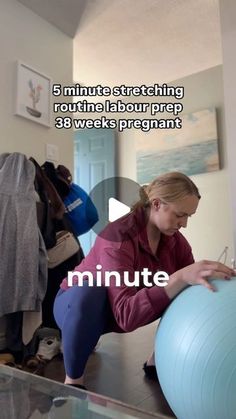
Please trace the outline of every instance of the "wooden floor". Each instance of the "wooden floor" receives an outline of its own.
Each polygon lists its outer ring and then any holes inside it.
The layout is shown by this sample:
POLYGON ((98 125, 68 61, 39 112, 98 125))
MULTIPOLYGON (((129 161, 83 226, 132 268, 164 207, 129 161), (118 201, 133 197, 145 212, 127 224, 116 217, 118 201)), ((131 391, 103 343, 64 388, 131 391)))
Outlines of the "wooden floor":
MULTIPOLYGON (((152 352, 155 333, 157 325, 155 323, 141 328, 134 332, 127 334, 118 334, 112 333, 105 335, 101 338, 100 345, 96 352, 91 355, 86 370, 86 377, 85 384, 88 390, 107 396, 111 397, 132 405, 135 405, 144 410, 167 415, 169 417, 175 417, 163 395, 159 383, 146 379, 142 370, 142 366, 148 356, 152 352)), ((64 378, 64 374, 63 361, 59 358, 54 358, 46 367, 44 371, 44 375, 49 378, 63 382, 64 378)))

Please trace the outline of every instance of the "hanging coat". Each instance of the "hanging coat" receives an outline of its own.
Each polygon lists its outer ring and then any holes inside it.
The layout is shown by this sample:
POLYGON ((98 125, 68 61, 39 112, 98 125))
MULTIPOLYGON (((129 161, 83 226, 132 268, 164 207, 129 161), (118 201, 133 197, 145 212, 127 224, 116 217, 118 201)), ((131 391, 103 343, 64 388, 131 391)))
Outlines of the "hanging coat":
POLYGON ((36 196, 34 187, 35 169, 33 163, 27 160, 26 156, 20 153, 5 154, 0 155, 0 256, 0 316, 9 313, 20 311, 39 311, 46 291, 47 283, 47 262, 45 246, 37 225, 36 208, 36 196))

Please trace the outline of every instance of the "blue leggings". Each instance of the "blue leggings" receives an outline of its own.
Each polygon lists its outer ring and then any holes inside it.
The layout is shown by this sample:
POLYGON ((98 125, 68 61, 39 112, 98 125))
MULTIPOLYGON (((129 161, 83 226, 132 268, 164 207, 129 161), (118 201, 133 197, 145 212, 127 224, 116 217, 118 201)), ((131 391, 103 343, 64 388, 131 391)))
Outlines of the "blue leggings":
POLYGON ((109 306, 107 295, 107 291, 105 287, 89 287, 86 280, 82 286, 73 286, 65 291, 59 290, 54 303, 54 317, 62 333, 63 352, 66 374, 72 378, 79 378, 83 373, 89 356, 92 352, 101 334, 108 332, 107 326, 109 306))

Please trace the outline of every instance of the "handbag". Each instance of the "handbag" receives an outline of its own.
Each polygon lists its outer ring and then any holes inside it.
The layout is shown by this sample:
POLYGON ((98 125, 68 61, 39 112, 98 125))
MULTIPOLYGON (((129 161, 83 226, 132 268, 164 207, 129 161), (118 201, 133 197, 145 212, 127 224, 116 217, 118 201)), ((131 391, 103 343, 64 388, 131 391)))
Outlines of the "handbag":
POLYGON ((76 253, 77 253, 80 248, 79 244, 72 233, 68 231, 63 230, 56 233, 56 242, 55 246, 47 250, 48 260, 48 269, 52 269, 59 265, 68 259, 76 253))

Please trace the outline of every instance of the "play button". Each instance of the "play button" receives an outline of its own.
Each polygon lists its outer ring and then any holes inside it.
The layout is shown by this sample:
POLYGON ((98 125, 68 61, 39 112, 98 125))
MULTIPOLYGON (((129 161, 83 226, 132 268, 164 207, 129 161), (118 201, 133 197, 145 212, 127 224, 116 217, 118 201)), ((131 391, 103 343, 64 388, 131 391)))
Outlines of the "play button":
POLYGON ((129 213, 130 211, 130 207, 126 205, 114 198, 110 198, 109 200, 108 217, 109 222, 112 222, 129 213))
MULTIPOLYGON (((120 222, 118 220, 122 217, 128 217, 128 212, 132 211, 133 205, 140 200, 140 185, 136 182, 130 179, 122 177, 111 177, 100 182, 91 190, 90 197, 98 210, 99 221, 94 225, 93 230, 96 234, 108 240, 115 241, 120 241, 120 235, 118 230, 120 229, 120 222)), ((122 229, 127 228, 127 232, 132 228, 132 234, 136 234, 135 226, 129 226, 124 218, 124 221, 122 225, 122 229)))

